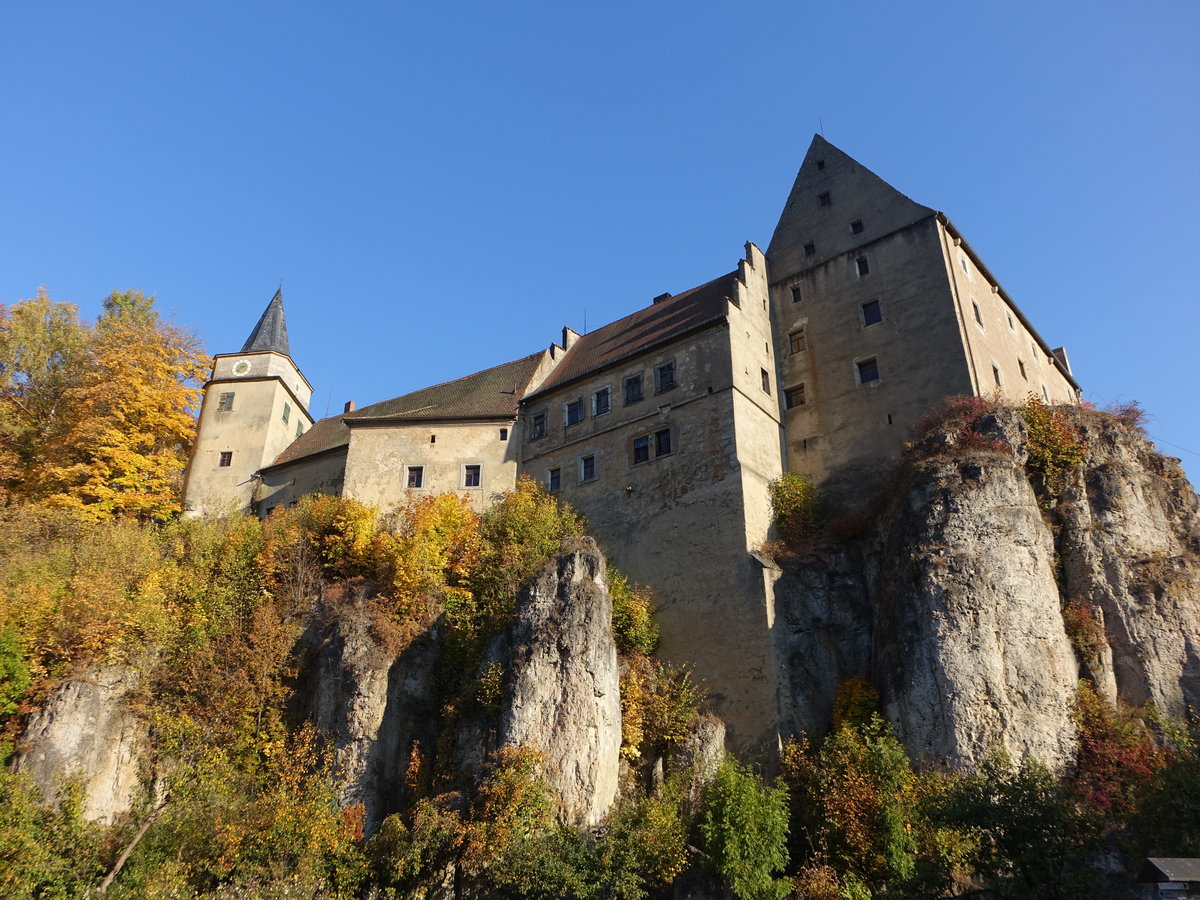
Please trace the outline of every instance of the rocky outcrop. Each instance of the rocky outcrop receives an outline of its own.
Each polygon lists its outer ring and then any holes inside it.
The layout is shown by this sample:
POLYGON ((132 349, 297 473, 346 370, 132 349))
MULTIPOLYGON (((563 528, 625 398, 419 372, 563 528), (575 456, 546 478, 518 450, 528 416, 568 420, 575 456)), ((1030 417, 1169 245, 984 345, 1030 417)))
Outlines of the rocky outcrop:
POLYGON ((128 666, 96 666, 64 682, 28 722, 17 747, 12 769, 30 777, 38 786, 47 802, 53 802, 67 781, 77 780, 83 789, 83 817, 109 825, 131 807, 141 787, 140 763, 149 730, 129 706, 128 699, 140 680, 136 669, 128 666))
POLYGON ((480 673, 494 666, 503 666, 503 690, 496 715, 467 722, 459 736, 459 756, 467 765, 478 765, 487 751, 518 746, 538 752, 545 761, 547 778, 559 797, 559 818, 566 823, 587 827, 599 823, 617 795, 621 730, 618 659, 611 628, 612 605, 605 582, 606 562, 592 538, 583 538, 550 562, 518 596, 515 623, 492 643, 480 673))
POLYGON ((1150 703, 1176 719, 1200 707, 1200 499, 1186 479, 1178 460, 1159 455, 1137 429, 1109 416, 1081 411, 1078 418, 1086 441, 1086 459, 1082 470, 1073 474, 1054 511, 1060 526, 1065 598, 1093 605, 1106 640, 1112 673, 1100 683, 1128 703, 1150 703))
POLYGON ((436 626, 393 650, 372 631, 377 613, 363 595, 342 585, 330 591, 307 638, 312 656, 299 695, 304 703, 306 716, 332 740, 334 769, 343 805, 363 804, 365 832, 372 833, 384 817, 405 804, 405 777, 415 745, 432 746, 437 735, 437 712, 433 698, 432 674, 440 649, 436 626))
POLYGON ((788 565, 776 586, 775 644, 780 665, 782 730, 820 732, 827 726, 838 682, 852 676, 868 676, 880 690, 887 715, 915 758, 969 768, 994 748, 1059 767, 1070 759, 1074 734, 1070 713, 1078 676, 1091 677, 1105 694, 1135 704, 1149 701, 1176 718, 1200 703, 1200 506, 1177 461, 1159 455, 1136 429, 1111 416, 1080 409, 1065 412, 1086 439, 1086 459, 1059 490, 1048 490, 1036 468, 1028 464, 1026 426, 1015 410, 1001 410, 963 431, 961 423, 927 436, 904 461, 886 496, 854 537, 815 543, 788 565), (1093 623, 1095 639, 1072 646, 1062 612, 1069 605, 1093 623))

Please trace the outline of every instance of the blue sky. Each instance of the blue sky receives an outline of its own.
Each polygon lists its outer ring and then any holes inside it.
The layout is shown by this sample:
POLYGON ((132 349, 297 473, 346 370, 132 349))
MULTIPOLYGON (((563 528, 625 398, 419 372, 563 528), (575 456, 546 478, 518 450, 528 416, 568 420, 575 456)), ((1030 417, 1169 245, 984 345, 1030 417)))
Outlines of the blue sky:
POLYGON ((39 284, 93 316, 109 290, 141 287, 202 336, 210 352, 237 350, 282 278, 294 356, 315 388, 313 413, 338 412, 346 399, 368 403, 527 354, 554 341, 562 325, 593 327, 734 268, 746 239, 766 245, 810 138, 816 130, 917 201, 947 212, 1052 346, 1064 343, 1088 396, 1100 403, 1137 398, 1153 416, 1149 431, 1200 478, 1200 439, 1193 357, 1200 330, 1195 268, 1200 224, 1199 5, 1193 2, 815 3, 284 3, 58 3, 10 5, 0 35, 0 303, 34 295, 39 284))

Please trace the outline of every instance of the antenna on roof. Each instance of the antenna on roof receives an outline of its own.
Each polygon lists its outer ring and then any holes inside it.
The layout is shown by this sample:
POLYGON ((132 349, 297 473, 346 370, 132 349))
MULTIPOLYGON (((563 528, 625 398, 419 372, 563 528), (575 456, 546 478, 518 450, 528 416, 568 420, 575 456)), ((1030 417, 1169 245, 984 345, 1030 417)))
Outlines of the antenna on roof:
POLYGON ((819 118, 819 132, 823 139, 824 138, 823 119, 819 118))
POLYGON ((583 334, 587 334, 587 311, 585 306, 583 310, 583 334))

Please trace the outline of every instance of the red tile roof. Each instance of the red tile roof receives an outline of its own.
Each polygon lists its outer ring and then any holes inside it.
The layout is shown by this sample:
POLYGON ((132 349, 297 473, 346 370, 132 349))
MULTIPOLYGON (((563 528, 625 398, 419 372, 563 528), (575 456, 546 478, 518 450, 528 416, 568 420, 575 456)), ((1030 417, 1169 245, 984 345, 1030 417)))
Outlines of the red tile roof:
POLYGON ((736 271, 652 305, 580 337, 545 381, 528 396, 538 395, 612 365, 724 318, 727 310, 726 299, 735 297, 736 271))

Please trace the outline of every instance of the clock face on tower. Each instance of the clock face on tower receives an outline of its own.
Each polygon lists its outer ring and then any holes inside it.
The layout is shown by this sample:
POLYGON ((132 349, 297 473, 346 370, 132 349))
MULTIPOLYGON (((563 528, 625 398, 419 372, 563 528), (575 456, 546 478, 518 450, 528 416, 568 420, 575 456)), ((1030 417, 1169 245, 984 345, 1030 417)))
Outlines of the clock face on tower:
POLYGON ((233 367, 232 371, 235 376, 243 376, 249 373, 251 365, 248 361, 243 360, 236 363, 233 367))

